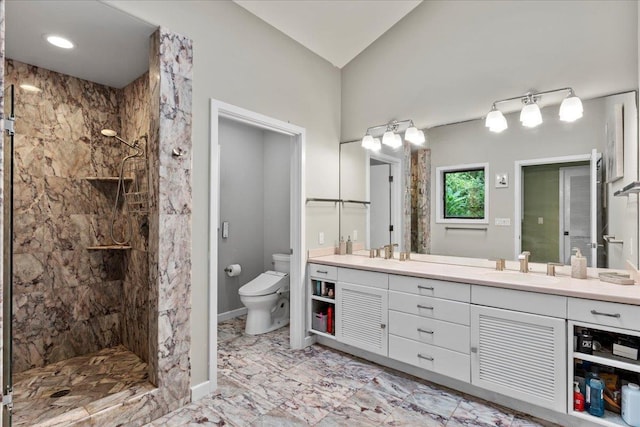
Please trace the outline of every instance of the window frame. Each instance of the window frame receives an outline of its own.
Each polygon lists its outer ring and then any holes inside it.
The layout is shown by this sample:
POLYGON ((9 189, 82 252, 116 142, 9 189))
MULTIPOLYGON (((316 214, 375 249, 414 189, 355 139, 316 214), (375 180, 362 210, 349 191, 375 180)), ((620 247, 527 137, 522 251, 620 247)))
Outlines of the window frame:
POLYGON ((468 164, 449 166, 436 167, 436 223, 463 224, 489 224, 489 163, 475 163, 473 164, 468 164), (445 173, 469 171, 476 171, 483 170, 485 178, 484 183, 485 190, 484 195, 484 214, 483 218, 471 219, 473 218, 445 218, 444 211, 445 206, 444 199, 444 195, 445 173))

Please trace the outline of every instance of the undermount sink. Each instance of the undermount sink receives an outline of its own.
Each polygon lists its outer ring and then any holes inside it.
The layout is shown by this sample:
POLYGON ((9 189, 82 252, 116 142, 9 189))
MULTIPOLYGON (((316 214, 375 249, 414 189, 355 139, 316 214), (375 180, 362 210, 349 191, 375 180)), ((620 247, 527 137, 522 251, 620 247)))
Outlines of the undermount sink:
POLYGON ((538 285, 553 284, 558 282, 558 278, 554 276, 548 276, 537 273, 524 273, 509 271, 492 271, 484 273, 483 275, 489 279, 503 280, 515 283, 530 284, 538 285))

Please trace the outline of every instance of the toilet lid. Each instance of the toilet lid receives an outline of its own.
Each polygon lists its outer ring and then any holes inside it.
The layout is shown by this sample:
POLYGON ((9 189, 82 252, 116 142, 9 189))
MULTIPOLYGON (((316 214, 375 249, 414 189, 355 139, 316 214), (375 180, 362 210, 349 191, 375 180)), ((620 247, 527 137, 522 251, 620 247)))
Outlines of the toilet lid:
POLYGON ((284 285, 282 282, 284 278, 287 278, 287 273, 268 271, 263 273, 243 286, 239 290, 239 295, 246 296, 261 296, 274 293, 284 285))

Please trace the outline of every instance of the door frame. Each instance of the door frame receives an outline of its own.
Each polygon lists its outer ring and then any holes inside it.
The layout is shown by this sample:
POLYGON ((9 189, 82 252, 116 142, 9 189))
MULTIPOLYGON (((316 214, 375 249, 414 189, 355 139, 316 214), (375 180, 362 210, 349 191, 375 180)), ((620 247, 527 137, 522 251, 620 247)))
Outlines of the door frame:
POLYGON ((224 118, 293 137, 290 155, 290 239, 291 243, 290 300, 290 344, 292 349, 299 349, 312 343, 305 335, 305 300, 304 283, 306 258, 302 255, 306 246, 305 223, 305 159, 306 129, 299 126, 216 100, 212 98, 210 102, 210 159, 209 240, 209 272, 208 276, 209 302, 209 317, 208 321, 209 333, 209 355, 208 378, 210 391, 217 389, 217 343, 218 241, 220 222, 219 208, 220 204, 220 171, 219 118, 224 118))
MULTIPOLYGON (((393 243, 398 243, 398 248, 403 248, 404 230, 405 226, 402 215, 402 211, 403 201, 402 196, 403 182, 404 178, 402 172, 402 159, 379 152, 371 152, 366 149, 365 162, 365 176, 366 200, 371 200, 370 176, 370 160, 375 159, 390 165, 391 172, 394 177, 392 196, 390 202, 392 207, 391 212, 391 222, 394 226, 394 233, 398 241, 393 243)), ((371 209, 367 209, 366 218, 366 236, 365 247, 370 249, 370 213, 371 209)))
MULTIPOLYGON (((535 159, 519 160, 515 161, 514 174, 514 259, 517 259, 522 250, 521 243, 521 236, 522 232, 521 228, 523 199, 524 195, 523 189, 522 172, 523 167, 530 166, 550 164, 591 161, 592 157, 591 153, 584 154, 535 159)), ((596 198, 592 195, 592 202, 596 198)), ((591 177, 591 181, 594 182, 594 177, 591 177)), ((592 223, 596 218, 591 218, 592 223)))
MULTIPOLYGON (((559 220, 559 249, 560 259, 563 264, 570 255, 572 251, 569 247, 569 254, 566 254, 565 247, 565 235, 564 235, 566 211, 567 207, 565 203, 565 181, 567 173, 574 168, 586 169, 590 173, 588 173, 591 185, 591 169, 590 165, 584 165, 582 166, 570 166, 559 168, 559 205, 561 214, 559 220)), ((592 260, 592 263, 597 262, 597 260, 592 260)), ((591 228, 591 222, 588 227, 591 228)), ((590 205, 591 207, 591 200, 590 205)))

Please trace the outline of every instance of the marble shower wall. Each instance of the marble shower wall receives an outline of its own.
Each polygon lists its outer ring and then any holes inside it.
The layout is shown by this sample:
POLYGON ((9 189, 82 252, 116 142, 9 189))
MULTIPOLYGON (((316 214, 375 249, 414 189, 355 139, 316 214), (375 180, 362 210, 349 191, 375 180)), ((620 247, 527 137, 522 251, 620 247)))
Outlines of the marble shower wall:
POLYGON ((412 153, 411 158, 411 248, 413 252, 426 254, 430 252, 430 224, 431 214, 430 209, 431 201, 430 197, 431 167, 431 154, 430 149, 420 149, 412 153))
POLYGON ((15 96, 16 134, 14 138, 14 296, 13 344, 14 348, 14 372, 21 371, 119 344, 121 340, 121 319, 123 264, 123 254, 118 251, 88 251, 87 246, 110 243, 109 220, 115 194, 115 184, 91 183, 85 177, 116 176, 118 163, 124 153, 122 146, 113 138, 102 137, 100 130, 106 126, 120 132, 119 101, 121 94, 119 90, 8 59, 5 63, 5 85, 14 84, 16 88, 15 96), (20 83, 28 83, 41 88, 41 92, 28 92, 19 88, 20 83))
MULTIPOLYGON (((122 343, 147 363, 149 359, 149 313, 148 309, 149 291, 149 260, 148 255, 149 222, 148 214, 134 213, 130 215, 133 223, 131 244, 132 249, 125 253, 125 271, 123 285, 123 306, 121 324, 122 343)), ((145 163, 145 170, 148 170, 148 159, 146 153, 146 140, 142 137, 149 134, 150 111, 149 74, 148 72, 138 78, 123 89, 120 111, 122 133, 124 138, 130 142, 138 140, 145 150, 144 158, 133 160, 145 163)), ((148 173, 142 178, 148 180, 148 173)))

